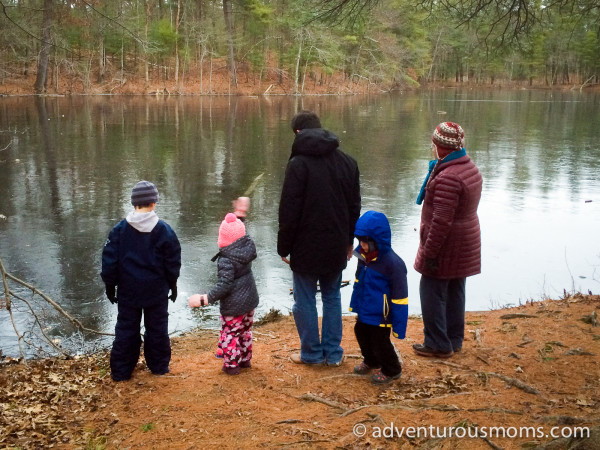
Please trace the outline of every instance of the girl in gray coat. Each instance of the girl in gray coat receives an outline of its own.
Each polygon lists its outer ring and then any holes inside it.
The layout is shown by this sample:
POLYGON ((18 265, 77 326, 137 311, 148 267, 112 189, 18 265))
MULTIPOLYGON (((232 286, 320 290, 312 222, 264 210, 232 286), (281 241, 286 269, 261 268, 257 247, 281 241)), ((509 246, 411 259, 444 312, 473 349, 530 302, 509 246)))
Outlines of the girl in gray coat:
POLYGON ((255 243, 246 233, 244 224, 234 214, 228 213, 219 228, 218 246, 220 250, 211 261, 218 260, 218 280, 208 294, 194 294, 188 300, 191 307, 205 306, 220 301, 220 309, 221 333, 218 347, 222 348, 224 361, 222 370, 229 375, 236 375, 240 373, 240 368, 251 368, 252 346, 252 330, 254 311, 259 302, 258 294, 254 278, 251 269, 251 262, 257 257, 255 243))

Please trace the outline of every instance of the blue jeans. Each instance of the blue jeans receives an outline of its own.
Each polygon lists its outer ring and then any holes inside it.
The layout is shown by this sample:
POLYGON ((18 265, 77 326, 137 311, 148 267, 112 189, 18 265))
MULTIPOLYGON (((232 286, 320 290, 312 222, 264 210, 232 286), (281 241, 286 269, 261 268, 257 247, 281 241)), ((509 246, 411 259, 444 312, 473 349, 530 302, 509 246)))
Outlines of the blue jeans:
POLYGON ((293 286, 294 300, 293 313, 296 326, 301 342, 301 360, 306 363, 316 364, 326 362, 330 364, 340 363, 344 352, 340 345, 342 338, 341 293, 340 293, 342 273, 323 275, 304 274, 293 272, 293 286), (322 328, 321 339, 319 333, 318 315, 316 304, 317 281, 320 285, 323 307, 322 328))
POLYGON ((440 279, 422 275, 420 283, 420 296, 424 329, 424 345, 438 351, 447 353, 461 349, 463 344, 465 323, 465 292, 466 278, 450 279, 440 279))

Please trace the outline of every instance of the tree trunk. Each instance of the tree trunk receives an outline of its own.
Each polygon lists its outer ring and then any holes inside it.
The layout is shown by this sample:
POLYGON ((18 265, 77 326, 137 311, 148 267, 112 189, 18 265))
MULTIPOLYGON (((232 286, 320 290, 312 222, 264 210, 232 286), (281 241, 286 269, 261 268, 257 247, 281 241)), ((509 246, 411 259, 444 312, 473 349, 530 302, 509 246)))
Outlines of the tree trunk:
POLYGON ((295 71, 295 94, 299 94, 299 69, 302 50, 302 44, 303 38, 304 37, 300 36, 299 43, 298 53, 297 55, 295 71))
POLYGON ((101 34, 99 45, 99 65, 97 81, 99 83, 103 83, 104 79, 106 67, 106 55, 104 43, 104 38, 101 34))
POLYGON ((179 56, 178 33, 180 17, 181 4, 181 0, 177 0, 177 9, 175 21, 175 35, 176 33, 175 42, 175 84, 176 90, 179 90, 179 64, 180 66, 179 56))
POLYGON ((148 66, 149 66, 148 59, 148 33, 149 29, 150 11, 150 0, 146 0, 146 6, 145 29, 145 40, 144 44, 145 62, 145 77, 146 89, 149 83, 149 79, 148 66))
POLYGON ((44 5, 42 27, 42 42, 37 67, 37 73, 34 88, 37 95, 46 92, 47 82, 47 74, 51 44, 51 32, 50 34, 53 19, 52 16, 53 0, 44 0, 44 5))
POLYGON ((231 78, 235 87, 237 88, 237 79, 235 59, 234 36, 233 18, 232 7, 232 0, 223 0, 223 7, 224 17, 226 28, 228 48, 228 69, 230 70, 231 78))

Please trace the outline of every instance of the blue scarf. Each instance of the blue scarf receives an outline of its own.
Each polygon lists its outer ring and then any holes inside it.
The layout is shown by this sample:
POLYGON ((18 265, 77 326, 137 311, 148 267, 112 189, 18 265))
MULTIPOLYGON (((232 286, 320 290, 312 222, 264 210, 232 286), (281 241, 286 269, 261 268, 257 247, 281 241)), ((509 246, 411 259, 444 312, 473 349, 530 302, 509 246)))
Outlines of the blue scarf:
POLYGON ((429 161, 429 165, 428 172, 423 183, 417 198, 416 204, 421 205, 425 197, 426 189, 427 184, 432 173, 438 163, 441 164, 454 160, 466 155, 466 149, 462 148, 461 150, 458 150, 451 153, 442 160, 436 159, 429 161))

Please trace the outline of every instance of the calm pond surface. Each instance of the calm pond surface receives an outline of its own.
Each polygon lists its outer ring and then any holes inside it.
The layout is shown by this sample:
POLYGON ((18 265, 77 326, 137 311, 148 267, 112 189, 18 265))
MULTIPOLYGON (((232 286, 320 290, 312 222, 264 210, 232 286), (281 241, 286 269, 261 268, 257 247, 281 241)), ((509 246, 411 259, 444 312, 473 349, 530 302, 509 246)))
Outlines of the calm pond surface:
MULTIPOLYGON (((363 212, 371 208, 386 213, 392 225, 393 246, 409 267, 409 312, 419 314, 418 275, 412 268, 417 247, 420 209, 414 202, 428 166, 431 130, 441 121, 454 120, 465 128, 467 150, 484 175, 484 189, 479 211, 482 229, 483 272, 467 281, 467 309, 482 310, 548 297, 559 298, 566 291, 600 292, 600 125, 600 94, 578 92, 442 90, 368 97, 178 98, 134 97, 0 98, 0 255, 7 271, 43 291, 89 328, 113 332, 117 310, 104 296, 100 277, 101 251, 109 230, 130 210, 130 190, 141 179, 153 180, 161 194, 157 214, 173 226, 181 241, 183 262, 177 303, 170 305, 170 329, 174 334, 198 326, 217 327, 218 307, 191 311, 186 300, 191 293, 205 292, 216 279, 216 264, 209 261, 217 251, 217 230, 233 199, 245 192, 262 173, 251 196, 252 208, 246 225, 260 252, 253 268, 261 298, 258 316, 275 307, 286 314, 292 306, 290 271, 276 253, 277 213, 281 186, 293 136, 288 123, 298 109, 313 109, 320 114, 324 126, 340 136, 342 148, 357 159, 361 173, 363 212)), ((43 308, 39 314, 48 335, 74 348, 105 346, 112 340, 81 336, 52 309, 43 308)), ((18 355, 15 334, 6 310, 0 309, 0 347, 5 355, 18 355)), ((14 300, 16 322, 21 333, 36 332, 24 302, 14 300)), ((41 307, 38 297, 12 283, 17 294, 41 307)), ((352 281, 356 263, 352 260, 342 278, 352 281)), ((352 287, 341 289, 346 311, 352 287)))

